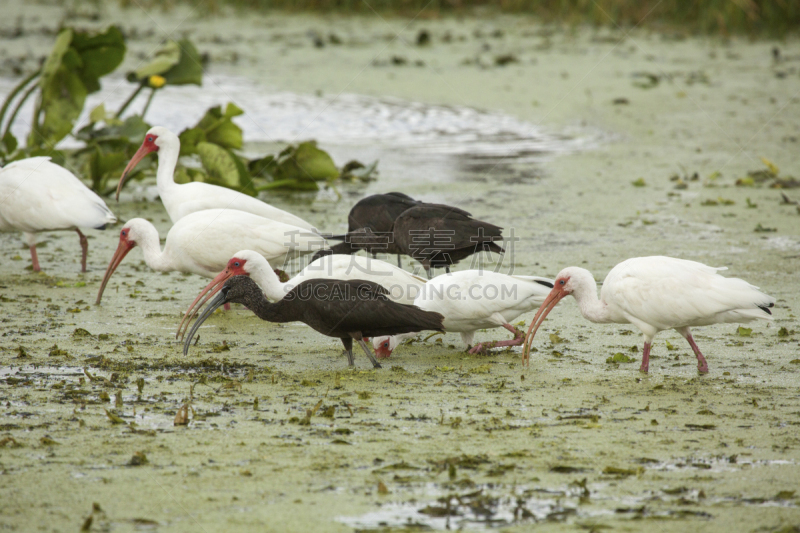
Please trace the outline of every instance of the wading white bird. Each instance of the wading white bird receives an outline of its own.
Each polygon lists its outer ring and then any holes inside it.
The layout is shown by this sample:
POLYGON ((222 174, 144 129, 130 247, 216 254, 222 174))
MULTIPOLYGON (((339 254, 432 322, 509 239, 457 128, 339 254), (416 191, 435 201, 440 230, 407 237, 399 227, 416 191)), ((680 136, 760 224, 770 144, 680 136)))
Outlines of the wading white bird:
POLYGON ((536 314, 529 328, 523 353, 523 362, 529 362, 530 344, 538 328, 555 304, 568 295, 574 296, 584 317, 594 323, 630 323, 642 331, 644 338, 643 356, 640 371, 648 373, 651 344, 655 335, 664 329, 674 329, 688 341, 698 360, 698 372, 708 373, 707 362, 692 337, 690 328, 718 323, 747 322, 758 319, 772 320, 770 308, 774 307, 775 299, 761 292, 758 288, 738 278, 726 278, 716 273, 727 268, 714 268, 698 262, 661 256, 628 259, 614 267, 605 278, 598 300, 596 282, 589 271, 578 267, 569 267, 559 272, 553 289, 536 314))
POLYGON ((288 292, 304 281, 312 279, 365 280, 379 284, 388 290, 387 297, 397 303, 411 304, 422 291, 425 284, 424 279, 383 261, 361 256, 336 254, 320 257, 311 263, 287 282, 281 282, 267 260, 257 252, 250 250, 240 250, 228 261, 226 269, 217 275, 201 292, 189 307, 176 333, 176 338, 181 335, 184 323, 188 326, 190 320, 204 304, 220 290, 227 279, 239 275, 249 275, 259 286, 266 297, 273 301, 281 300, 288 292))
POLYGON ((211 209, 190 214, 177 221, 168 233, 165 246, 162 253, 157 229, 149 222, 140 218, 130 219, 121 230, 118 247, 110 262, 99 291, 96 303, 99 304, 107 282, 127 253, 137 245, 141 246, 146 264, 154 270, 192 273, 211 278, 226 267, 228 259, 237 251, 243 248, 252 249, 277 265, 282 265, 285 260, 319 250, 326 242, 316 233, 244 212, 227 209, 211 209))
MULTIPOLYGON (((522 314, 533 310, 543 302, 553 287, 553 280, 534 276, 511 276, 484 270, 467 270, 441 275, 429 280, 420 294, 414 301, 414 305, 426 311, 438 312, 445 317, 443 324, 446 332, 460 332, 463 341, 468 349, 472 344, 475 332, 480 329, 502 327, 514 334, 513 339, 488 343, 480 343, 470 349, 469 353, 478 353, 491 348, 520 345, 524 339, 524 333, 509 323, 522 314)), ((387 358, 401 342, 416 334, 404 334, 391 337, 377 337, 372 340, 378 357, 387 358)))
POLYGON ((21 231, 25 233, 30 250, 34 271, 40 271, 36 248, 35 233, 56 230, 73 230, 78 233, 82 252, 81 264, 82 272, 86 272, 88 245, 87 239, 79 228, 105 229, 105 225, 115 223, 117 219, 100 197, 89 189, 73 174, 66 169, 51 162, 49 157, 34 157, 13 162, 0 170, 0 231, 21 231))
POLYGON ((157 189, 163 204, 171 220, 175 223, 190 213, 217 208, 239 210, 311 231, 318 232, 311 224, 299 217, 250 196, 224 187, 198 182, 179 184, 174 182, 173 176, 180 152, 180 140, 176 135, 164 127, 157 126, 148 130, 142 144, 126 167, 120 179, 117 190, 117 201, 123 184, 128 174, 144 157, 153 152, 158 153, 157 189))

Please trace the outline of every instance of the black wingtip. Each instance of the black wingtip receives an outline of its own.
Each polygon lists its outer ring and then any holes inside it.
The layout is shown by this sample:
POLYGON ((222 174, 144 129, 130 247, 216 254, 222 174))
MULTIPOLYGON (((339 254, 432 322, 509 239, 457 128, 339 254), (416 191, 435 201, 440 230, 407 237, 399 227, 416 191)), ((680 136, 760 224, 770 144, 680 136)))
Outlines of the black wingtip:
POLYGON ((552 289, 554 287, 553 283, 547 281, 541 280, 535 280, 535 282, 540 284, 544 286, 552 289))
POLYGON ((107 224, 103 224, 101 225, 96 227, 93 229, 100 230, 105 230, 107 226, 107 224))
POLYGON ((767 314, 772 315, 772 313, 769 308, 770 308, 774 307, 774 303, 769 303, 768 305, 762 306, 757 306, 761 309, 767 313, 767 314))

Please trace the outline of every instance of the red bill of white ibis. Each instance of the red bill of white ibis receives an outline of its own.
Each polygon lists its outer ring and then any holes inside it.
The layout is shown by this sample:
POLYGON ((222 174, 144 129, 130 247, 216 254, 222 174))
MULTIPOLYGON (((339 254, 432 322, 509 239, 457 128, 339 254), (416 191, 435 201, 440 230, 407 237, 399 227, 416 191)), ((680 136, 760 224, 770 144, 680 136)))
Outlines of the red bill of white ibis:
POLYGON ((153 270, 192 273, 211 278, 226 267, 228 259, 237 251, 244 248, 251 249, 276 264, 282 264, 285 260, 316 251, 326 242, 316 233, 245 212, 227 209, 210 209, 189 214, 177 221, 169 231, 163 253, 160 247, 158 230, 149 222, 140 218, 130 219, 121 230, 118 247, 110 262, 98 293, 96 304, 100 303, 103 292, 110 277, 129 251, 138 245, 142 248, 146 264, 153 270))
POLYGON ((254 280, 248 276, 235 276, 227 280, 220 291, 193 324, 184 344, 184 355, 188 354, 190 343, 200 325, 219 307, 227 303, 241 303, 263 320, 279 323, 301 321, 323 335, 340 338, 347 352, 349 366, 354 366, 352 347, 353 339, 358 342, 375 368, 381 368, 363 339, 369 337, 427 330, 441 330, 443 317, 439 314, 422 310, 414 306, 393 302, 387 296, 388 291, 380 285, 366 280, 309 279, 300 283, 275 303, 270 303, 254 280))
POLYGON ((589 271, 578 267, 569 267, 559 272, 552 290, 537 312, 529 328, 523 353, 523 363, 529 363, 530 345, 539 327, 553 307, 564 297, 571 295, 577 300, 581 314, 594 323, 630 323, 642 331, 644 338, 643 356, 640 371, 648 373, 651 345, 656 333, 666 329, 674 329, 687 340, 696 356, 700 373, 708 373, 707 363, 691 334, 690 328, 718 323, 740 323, 759 319, 772 320, 770 308, 774 307, 775 299, 742 279, 721 277, 717 272, 726 268, 714 268, 698 262, 662 256, 630 258, 615 266, 605 278, 598 300, 596 282, 589 271))
POLYGON ((239 275, 250 275, 261 288, 265 296, 272 301, 280 300, 292 289, 300 283, 309 279, 337 279, 342 280, 361 279, 377 283, 389 291, 388 296, 391 300, 406 304, 412 304, 425 286, 425 280, 383 261, 365 257, 346 255, 328 255, 315 260, 287 282, 281 282, 267 260, 257 252, 250 250, 240 250, 227 262, 227 267, 210 282, 190 305, 176 333, 176 339, 184 332, 184 322, 188 328, 189 322, 203 305, 220 290, 227 279, 239 275))
MULTIPOLYGON (((553 280, 534 276, 514 276, 482 270, 466 270, 438 276, 427 282, 419 296, 414 300, 414 305, 424 310, 441 313, 445 318, 443 324, 446 332, 459 332, 465 345, 472 354, 487 351, 491 348, 521 345, 524 339, 524 333, 509 323, 522 314, 533 310, 540 306, 553 287, 553 280), (513 339, 472 345, 476 330, 503 327, 515 335, 513 339)), ((377 337, 372 340, 378 358, 387 358, 401 342, 414 334, 407 334, 391 337, 377 337)))
POLYGON ((411 256, 422 264, 430 280, 432 268, 444 267, 448 273, 450 266, 473 254, 482 251, 501 253, 505 250, 494 241, 503 241, 502 228, 486 222, 473 219, 470 213, 451 206, 425 203, 408 209, 398 216, 393 227, 393 241, 403 254, 411 256))
POLYGON ((81 262, 82 272, 86 272, 88 241, 79 228, 105 229, 105 225, 115 223, 117 219, 100 197, 89 189, 70 171, 50 161, 50 157, 34 157, 13 162, 0 170, 0 231, 21 231, 25 233, 30 250, 34 272, 40 270, 36 248, 36 233, 57 230, 73 230, 78 233, 82 251, 81 262))
POLYGON ((174 182, 173 176, 180 152, 180 139, 165 127, 156 126, 147 131, 143 142, 126 167, 120 179, 117 189, 117 201, 121 189, 129 173, 144 157, 153 152, 158 152, 157 188, 160 198, 172 221, 176 222, 191 213, 215 208, 232 209, 246 212, 307 230, 318 232, 311 224, 299 217, 248 195, 227 188, 206 183, 194 182, 179 184, 174 182))

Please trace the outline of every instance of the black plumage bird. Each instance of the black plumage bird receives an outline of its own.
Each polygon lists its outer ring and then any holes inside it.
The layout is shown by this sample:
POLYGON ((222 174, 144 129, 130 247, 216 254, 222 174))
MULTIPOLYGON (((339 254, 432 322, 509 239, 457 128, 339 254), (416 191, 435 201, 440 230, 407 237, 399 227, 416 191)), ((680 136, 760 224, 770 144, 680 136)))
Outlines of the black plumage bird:
POLYGON ((275 303, 270 303, 254 280, 247 276, 235 276, 227 280, 220 291, 194 323, 184 344, 184 355, 188 354, 190 342, 200 325, 218 308, 227 303, 241 303, 263 320, 280 323, 300 321, 324 335, 340 338, 347 352, 349 366, 355 366, 351 343, 354 339, 359 343, 375 368, 381 368, 362 338, 432 330, 443 331, 442 322, 444 318, 440 313, 424 311, 414 306, 396 303, 387 298, 388 290, 373 282, 362 280, 311 279, 301 283, 288 292, 284 298, 275 303))
POLYGON ((425 203, 406 210, 395 220, 393 230, 394 242, 401 252, 414 258, 422 264, 430 278, 430 268, 445 267, 448 273, 450 266, 471 255, 481 251, 504 253, 504 248, 495 242, 503 242, 502 228, 480 220, 473 219, 470 213, 454 207, 440 204, 429 204, 425 203))
POLYGON ((398 266, 402 267, 400 256, 402 252, 394 244, 391 234, 395 219, 406 210, 422 203, 398 191, 389 193, 372 195, 362 199, 353 206, 348 215, 348 232, 344 237, 344 241, 316 254, 313 259, 317 259, 320 255, 335 254, 353 254, 363 249, 375 256, 378 252, 382 253, 397 254, 398 266))

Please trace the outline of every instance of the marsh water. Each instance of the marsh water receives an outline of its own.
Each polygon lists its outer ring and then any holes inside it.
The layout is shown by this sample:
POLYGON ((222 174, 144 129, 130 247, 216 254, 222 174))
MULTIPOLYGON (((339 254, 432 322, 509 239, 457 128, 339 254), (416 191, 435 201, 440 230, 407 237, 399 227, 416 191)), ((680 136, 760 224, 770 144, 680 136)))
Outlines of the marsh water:
MULTIPOLYGON (((266 324, 240 306, 207 320, 186 358, 173 335, 184 310, 208 280, 189 275, 153 273, 134 249, 112 279, 100 307, 92 303, 117 241, 119 226, 90 234, 89 273, 80 274, 78 237, 70 232, 40 234, 41 273, 34 275, 21 234, 0 235, 0 288, 2 316, 0 395, 0 525, 10 531, 367 531, 471 530, 792 531, 800 525, 800 323, 800 211, 767 182, 749 184, 748 173, 776 165, 780 179, 800 176, 800 43, 690 38, 671 34, 541 26, 528 19, 493 16, 433 20, 237 14, 200 18, 194 11, 104 7, 9 2, 2 20, 2 92, 14 86, 14 65, 31 66, 48 51, 59 22, 95 28, 118 22, 129 35, 126 68, 134 68, 166 38, 189 35, 210 58, 203 88, 167 88, 155 99, 146 119, 177 131, 196 122, 208 106, 233 101, 246 111, 236 122, 244 129, 247 153, 273 152, 292 141, 314 138, 341 165, 349 159, 380 160, 378 181, 337 185, 314 194, 273 194, 263 198, 335 233, 344 230, 349 207, 364 195, 398 189, 418 199, 452 204, 505 228, 511 240, 500 271, 553 277, 566 265, 586 266, 598 280, 625 257, 664 254, 730 268, 725 274, 744 278, 777 298, 773 322, 698 328, 695 335, 709 362, 710 374, 699 377, 692 351, 675 331, 657 336, 648 376, 638 373, 642 339, 635 327, 584 322, 571 298, 553 312, 538 334, 530 367, 521 366, 519 349, 469 356, 454 333, 400 346, 379 371, 360 356, 349 370, 339 343, 298 324, 266 324), (183 405, 190 424, 173 424, 183 405), (424 29, 431 43, 415 44, 424 29)), ((153 220, 164 238, 171 224, 150 181, 128 187, 119 204, 107 200, 121 221, 140 216, 153 220)), ((112 78, 86 107, 105 101, 111 109, 131 92, 126 81, 112 78)), ((506 339, 508 331, 478 331, 477 341, 506 339)), ((497 268, 498 256, 481 258, 485 267, 497 268)), ((800 200, 800 189, 784 189, 789 200, 800 200)), ((16 131, 26 131, 24 110, 16 131)))

